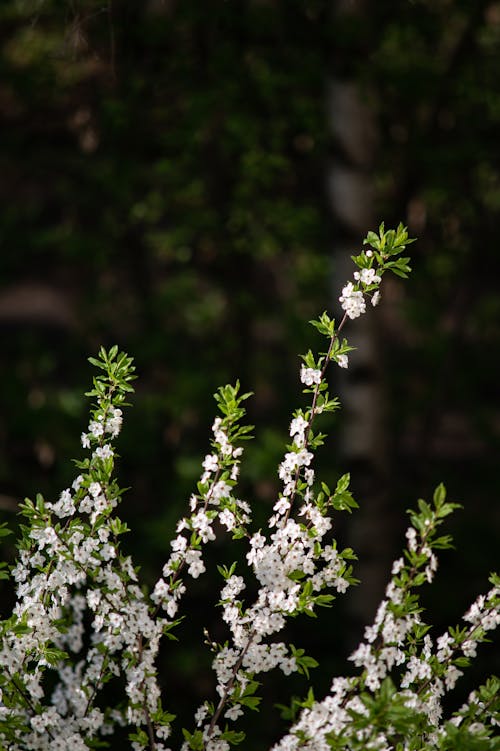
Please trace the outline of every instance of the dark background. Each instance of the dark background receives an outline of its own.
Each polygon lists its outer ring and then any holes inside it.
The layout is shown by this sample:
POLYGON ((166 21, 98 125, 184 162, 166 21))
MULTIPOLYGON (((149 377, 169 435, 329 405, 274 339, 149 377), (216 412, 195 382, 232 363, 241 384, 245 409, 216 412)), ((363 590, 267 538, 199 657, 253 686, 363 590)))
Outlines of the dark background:
MULTIPOLYGON (((500 405, 498 400, 500 287, 498 278, 500 185, 500 3, 461 0, 349 2, 313 0, 202 0, 95 1, 4 0, 0 8, 0 515, 14 526, 18 499, 40 492, 52 499, 71 483, 88 406, 82 396, 93 376, 86 357, 115 342, 135 358, 140 379, 119 441, 121 486, 129 487, 120 512, 134 532, 124 544, 152 583, 167 555, 175 521, 183 512, 207 447, 217 385, 238 379, 256 394, 248 408, 258 436, 246 452, 241 489, 255 508, 257 524, 264 524, 278 488, 276 472, 291 413, 300 401, 297 354, 321 345, 307 321, 333 305, 346 278, 338 253, 339 238, 352 235, 354 253, 370 225, 356 233, 342 221, 327 185, 334 165, 362 164, 363 179, 370 182, 371 215, 391 227, 401 220, 419 240, 411 248, 413 272, 409 282, 390 282, 380 308, 370 315, 374 361, 357 375, 355 354, 351 381, 331 383, 349 398, 368 380, 386 454, 381 473, 343 447, 343 413, 323 425, 332 436, 317 462, 329 483, 350 468, 362 508, 357 522, 338 520, 339 540, 368 555, 368 584, 355 597, 356 606, 341 604, 317 623, 298 624, 291 637, 327 666, 317 677, 318 696, 327 690, 332 672, 346 670, 345 656, 358 641, 382 593, 390 563, 403 542, 405 510, 442 480, 463 508, 450 523, 458 551, 444 553, 436 585, 423 594, 429 620, 442 629, 458 620, 498 562, 500 405), (354 87, 369 119, 370 160, 347 155, 335 132, 357 126, 330 98, 332 81, 354 87), (373 561, 372 537, 382 551, 373 561)), ((219 585, 215 578, 195 583, 175 653, 165 658, 166 703, 191 727, 192 708, 212 690, 209 655, 202 648, 201 623, 223 641, 226 636, 205 593, 219 585)), ((278 681, 264 689, 269 708, 285 691, 306 694, 306 682, 278 681)), ((275 716, 264 714, 257 741, 261 748, 280 732, 275 716)), ((498 668, 498 652, 491 648, 471 677, 498 668)), ((228 563, 239 553, 215 546, 207 560, 228 563)), ((465 681, 455 696, 458 704, 472 686, 465 681)))

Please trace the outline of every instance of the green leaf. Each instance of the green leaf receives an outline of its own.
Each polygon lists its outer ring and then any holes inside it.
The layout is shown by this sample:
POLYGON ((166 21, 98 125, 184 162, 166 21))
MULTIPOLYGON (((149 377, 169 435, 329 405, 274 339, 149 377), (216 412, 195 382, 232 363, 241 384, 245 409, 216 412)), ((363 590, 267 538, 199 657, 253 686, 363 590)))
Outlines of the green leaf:
POLYGON ((203 751, 204 747, 203 735, 201 730, 196 730, 192 735, 188 730, 183 727, 182 732, 187 743, 192 751, 203 751))
POLYGON ((446 490, 444 485, 441 482, 436 488, 434 492, 433 497, 434 504, 436 509, 440 508, 444 502, 446 498, 446 490))
POLYGON ((350 482, 350 473, 345 473, 345 474, 341 476, 337 483, 335 491, 335 494, 339 493, 343 493, 349 486, 350 482))

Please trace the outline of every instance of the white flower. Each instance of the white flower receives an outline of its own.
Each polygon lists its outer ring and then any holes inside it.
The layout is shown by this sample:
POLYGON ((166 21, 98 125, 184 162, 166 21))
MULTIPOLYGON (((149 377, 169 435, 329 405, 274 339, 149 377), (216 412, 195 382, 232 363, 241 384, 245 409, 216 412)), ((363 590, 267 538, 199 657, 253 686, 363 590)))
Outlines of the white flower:
POLYGON ((171 541, 171 546, 174 551, 180 551, 182 552, 186 550, 187 546, 187 540, 182 535, 178 535, 177 538, 171 541))
POLYGON ((303 384, 310 386, 313 384, 319 384, 321 380, 321 371, 317 369, 309 368, 302 364, 300 374, 300 379, 303 384))
POLYGON ((52 527, 48 526, 44 528, 32 529, 30 532, 30 537, 35 540, 38 540, 39 547, 42 549, 47 545, 52 545, 57 542, 57 536, 55 531, 52 527))
POLYGON ((481 620, 482 612, 485 602, 485 595, 480 595, 477 599, 475 603, 473 603, 467 612, 463 617, 465 621, 466 620, 475 624, 481 620))
POLYGON ((244 579, 240 576, 232 575, 226 582, 221 592, 221 600, 232 599, 238 595, 245 587, 244 579))
POLYGON ((477 643, 473 640, 467 640, 462 643, 461 647, 463 652, 466 657, 476 657, 477 651, 477 643))
POLYGON ((216 454, 212 454, 210 455, 206 455, 202 465, 204 469, 208 472, 215 472, 218 467, 218 459, 216 454))
POLYGON ((337 577, 334 581, 334 585, 338 592, 341 593, 345 593, 347 590, 349 586, 349 582, 343 578, 341 577, 337 577))
POLYGON ((392 568, 392 575, 394 576, 401 572, 401 571, 404 567, 404 559, 401 557, 394 562, 392 568))
POLYGON ((342 354, 337 356, 336 360, 339 367, 344 368, 348 368, 348 356, 344 354, 342 354))
POLYGON ((90 433, 96 438, 102 436, 104 432, 104 428, 102 422, 98 421, 91 421, 88 427, 89 433, 90 433))
POLYGON ((376 290, 373 295, 371 299, 371 303, 373 307, 377 306, 380 300, 380 291, 378 290, 376 290))
POLYGON ((306 483, 310 486, 313 484, 315 474, 313 469, 308 468, 304 470, 304 475, 306 483))
POLYGON ((116 551, 113 545, 109 544, 104 544, 101 550, 101 557, 105 560, 109 560, 116 557, 116 551))
POLYGON ((417 548, 417 532, 413 527, 409 527, 406 532, 406 537, 408 541, 408 549, 411 551, 415 551, 417 548))
POLYGON ((228 720, 235 720, 244 713, 240 704, 236 704, 231 707, 227 709, 224 715, 228 720))
POLYGON ((111 458, 114 453, 112 448, 109 444, 105 444, 105 445, 96 449, 93 456, 103 459, 111 458))
POLYGON ((90 495, 96 498, 99 496, 102 490, 100 483, 96 482, 94 482, 89 485, 89 491, 90 495))
POLYGON ((301 416, 298 416, 291 421, 289 434, 292 437, 296 435, 303 436, 305 431, 308 426, 308 422, 301 416))
POLYGON ((204 543, 205 542, 215 539, 215 535, 211 526, 210 525, 210 521, 206 513, 201 509, 197 514, 192 517, 192 521, 193 529, 197 531, 204 543))
POLYGON ((263 548, 266 542, 266 538, 259 532, 258 532, 254 534, 250 540, 250 544, 252 548, 254 548, 258 549, 263 548))
POLYGON ((189 506, 191 511, 194 512, 195 508, 196 509, 198 502, 198 500, 194 494, 193 493, 190 497, 189 506))
POLYGON ((185 559, 188 566, 188 573, 194 578, 198 578, 199 575, 205 571, 205 567, 199 550, 188 550, 185 559))
POLYGON ((81 485, 84 479, 82 475, 80 475, 73 481, 72 486, 72 488, 77 492, 81 485))
POLYGON ((111 434, 112 437, 116 437, 119 433, 121 428, 122 422, 122 411, 118 408, 114 408, 110 417, 107 419, 105 428, 107 432, 111 434))
POLYGON ((217 503, 223 498, 229 498, 231 494, 231 487, 224 481, 220 480, 212 486, 211 496, 210 501, 212 503, 217 503))
POLYGON ((290 503, 285 497, 281 497, 275 504, 273 508, 273 510, 280 514, 284 514, 288 511, 290 507, 290 503))
POLYGON ((463 675, 463 672, 459 670, 455 665, 449 665, 446 672, 445 677, 445 682, 447 690, 452 690, 454 687, 458 678, 463 675))
POLYGON ((355 280, 360 281, 365 285, 376 284, 380 283, 381 279, 380 275, 376 275, 375 270, 371 268, 365 268, 359 272, 355 272, 354 275, 355 280))
POLYGON ((469 732, 473 734, 479 733, 483 731, 485 729, 485 725, 483 723, 479 722, 473 722, 469 727, 469 732))
POLYGON ((52 505, 53 510, 55 514, 61 518, 72 515, 75 511, 74 503, 69 489, 65 489, 67 490, 63 491, 58 502, 52 505))
POLYGON ((342 289, 342 294, 339 298, 342 308, 346 313, 349 318, 354 319, 358 317, 365 312, 366 307, 362 291, 353 289, 355 288, 351 281, 342 289))
POLYGON ((228 509, 224 509, 219 515, 219 519, 220 523, 226 527, 229 532, 234 529, 236 525, 236 518, 232 512, 228 509))
POLYGON ((198 709, 195 714, 195 721, 197 726, 199 727, 202 723, 208 713, 208 709, 205 704, 202 704, 198 709))

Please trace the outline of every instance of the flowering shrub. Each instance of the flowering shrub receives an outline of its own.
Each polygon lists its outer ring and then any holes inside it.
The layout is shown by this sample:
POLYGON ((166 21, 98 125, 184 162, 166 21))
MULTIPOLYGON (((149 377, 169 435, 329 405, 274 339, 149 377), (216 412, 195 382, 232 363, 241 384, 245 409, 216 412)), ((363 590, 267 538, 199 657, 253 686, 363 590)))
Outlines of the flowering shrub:
MULTIPOLYGON (((235 565, 218 567, 223 581, 219 600, 229 636, 224 644, 210 642, 216 681, 214 696, 195 710, 192 727, 183 730, 182 751, 225 751, 245 738, 235 722, 246 710, 258 710, 260 675, 273 669, 308 674, 316 662, 301 649, 277 639, 289 618, 302 613, 313 614, 356 583, 352 570, 353 550, 340 550, 331 532, 333 512, 351 511, 358 506, 349 490, 349 475, 341 476, 334 489, 316 481, 312 458, 325 437, 316 427, 318 415, 338 409, 338 399, 330 397, 326 375, 330 362, 346 369, 351 348, 341 334, 347 321, 365 313, 367 300, 377 305, 383 275, 389 270, 405 278, 410 269, 402 252, 410 241, 403 226, 387 231, 368 234, 363 252, 353 258, 357 269, 339 297, 344 314, 339 326, 325 312, 313 324, 326 339, 325 352, 304 354, 299 376, 310 404, 295 411, 290 426, 290 442, 278 471, 282 485, 265 532, 251 530, 251 506, 236 494, 243 442, 250 437, 251 428, 243 424, 245 395, 238 385, 221 387, 215 396, 220 413, 213 423, 211 449, 203 461, 202 472, 185 516, 178 522, 170 553, 151 592, 140 585, 133 561, 120 550, 120 536, 128 529, 115 513, 122 493, 114 476, 115 452, 113 441, 121 430, 123 411, 134 378, 132 360, 114 347, 89 360, 99 371, 89 395, 94 401, 88 426, 81 439, 89 457, 77 463, 79 474, 57 501, 26 500, 20 512, 25 516, 17 561, 10 572, 16 587, 16 603, 11 616, 0 624, 0 748, 15 751, 76 750, 109 746, 107 739, 119 727, 129 728, 130 748, 166 751, 174 716, 164 707, 157 666, 159 649, 179 623, 187 582, 204 573, 203 548, 225 531, 246 546, 246 561, 260 588, 254 601, 244 599, 245 579, 235 565), (102 690, 111 679, 124 688, 112 706, 102 690)), ((434 578, 437 566, 436 551, 450 546, 450 536, 440 534, 440 525, 455 508, 440 485, 430 504, 422 500, 411 514, 404 554, 393 564, 392 575, 374 621, 350 659, 357 670, 354 675, 334 678, 329 695, 316 701, 312 690, 289 710, 295 719, 287 734, 273 747, 277 751, 339 749, 413 750, 422 749, 499 749, 499 680, 493 677, 471 694, 467 703, 445 719, 441 702, 476 654, 477 647, 500 622, 500 579, 492 574, 490 590, 473 603, 460 624, 432 640, 419 603, 418 588, 434 578)))

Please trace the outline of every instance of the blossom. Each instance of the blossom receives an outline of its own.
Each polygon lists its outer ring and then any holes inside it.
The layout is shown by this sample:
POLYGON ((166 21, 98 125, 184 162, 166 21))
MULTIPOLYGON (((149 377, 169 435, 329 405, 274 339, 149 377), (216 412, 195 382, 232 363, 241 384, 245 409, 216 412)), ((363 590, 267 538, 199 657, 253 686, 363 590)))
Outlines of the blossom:
POLYGON ((197 514, 192 517, 192 521, 193 529, 197 531, 203 542, 207 542, 209 540, 215 540, 215 535, 211 526, 210 525, 210 521, 205 511, 201 510, 197 514))
POLYGON ((349 583, 345 578, 341 577, 337 577, 334 581, 334 585, 338 592, 341 593, 345 593, 349 587, 349 583))
POLYGON ((233 721, 243 714, 243 711, 240 704, 234 704, 233 706, 227 709, 224 715, 226 719, 233 720, 233 721))
POLYGON ((84 479, 82 475, 78 475, 73 482, 72 485, 73 490, 78 491, 84 479))
POLYGON ((321 380, 321 370, 307 367, 302 363, 300 374, 300 381, 306 385, 310 386, 314 384, 319 384, 321 380))
POLYGON ((289 433, 292 438, 294 438, 294 441, 297 446, 303 446, 305 442, 305 431, 307 430, 309 423, 300 415, 293 419, 290 425, 289 433))
POLYGON ((363 295, 361 291, 355 289, 353 284, 350 282, 342 289, 342 294, 339 298, 342 308, 346 313, 349 318, 354 319, 358 317, 365 312, 366 307, 363 295))
POLYGON ((95 420, 91 421, 88 427, 89 433, 96 438, 102 436, 104 432, 104 427, 101 420, 95 420))
POLYGON ((314 480, 315 474, 314 470, 310 468, 306 468, 304 471, 304 478, 307 484, 310 486, 313 484, 314 480))
POLYGON ((437 642, 436 642, 438 650, 436 655, 439 662, 444 662, 451 657, 453 649, 453 639, 449 633, 445 633, 437 639, 437 642))
POLYGON ((355 272, 354 275, 355 280, 360 281, 366 285, 377 284, 381 282, 381 277, 375 273, 375 269, 371 268, 364 268, 359 272, 355 272))
POLYGON ((240 576, 233 575, 227 579, 224 587, 221 592, 221 600, 232 599, 237 595, 245 588, 245 584, 243 578, 240 576))
POLYGON ((198 727, 199 726, 200 726, 207 715, 208 714, 208 710, 207 706, 203 703, 197 710, 195 714, 195 721, 198 727))
POLYGON ((447 690, 452 690, 455 686, 456 682, 459 677, 463 675, 463 672, 459 670, 455 665, 449 665, 446 671, 445 678, 445 682, 447 690))
POLYGON ((122 416, 122 410, 118 408, 113 408, 110 415, 106 421, 105 428, 106 432, 110 433, 112 437, 116 437, 119 433, 121 429, 123 417, 122 416))
POLYGON ((273 510, 277 512, 279 514, 285 514, 290 508, 290 503, 285 497, 281 497, 275 504, 273 508, 273 510))
POLYGON ((392 575, 395 576, 401 572, 403 570, 404 566, 404 559, 401 557, 394 562, 392 568, 392 575))
POLYGON ((336 361, 340 368, 348 368, 348 357, 346 354, 336 355, 336 361))
POLYGON ((218 518, 220 523, 225 526, 228 531, 230 531, 234 529, 236 525, 237 521, 235 515, 228 509, 224 509, 220 514, 218 518))
MULTIPOLYGON (((308 409, 295 412, 289 428, 292 441, 278 468, 283 484, 266 527, 267 535, 248 532, 250 505, 234 496, 241 449, 231 443, 237 433, 228 411, 213 422, 212 453, 205 455, 201 482, 189 500, 189 511, 177 524, 170 555, 150 595, 141 588, 131 559, 122 554, 117 540, 120 525, 109 515, 121 494, 113 478, 113 447, 103 441, 121 429, 122 411, 113 407, 113 391, 94 409, 84 444, 97 448, 80 466, 83 474, 52 503, 36 503, 12 573, 18 590, 13 616, 24 628, 5 630, 0 647, 0 667, 5 678, 0 691, 0 727, 5 717, 26 734, 12 751, 84 750, 119 725, 136 725, 134 749, 145 749, 148 742, 145 726, 151 717, 150 734, 158 751, 170 751, 157 740, 170 737, 169 713, 157 711, 161 705, 156 663, 161 638, 176 623, 186 572, 195 579, 205 570, 202 544, 213 540, 220 525, 249 541, 248 563, 255 577, 247 606, 244 579, 225 568, 219 603, 225 630, 231 632, 223 646, 209 640, 220 703, 206 702, 195 712, 196 738, 179 746, 202 745, 205 751, 228 751, 230 734, 223 720, 236 721, 254 690, 254 675, 277 668, 287 675, 308 665, 301 651, 275 639, 289 619, 304 610, 313 616, 326 587, 343 594, 351 583, 350 549, 341 552, 331 534, 330 490, 314 493, 313 453, 306 437, 321 406, 316 404, 322 384, 308 409), (115 678, 126 686, 125 708, 102 711, 91 705, 104 682, 115 678), (30 702, 11 707, 10 676, 17 675, 30 702), (55 680, 43 680, 52 645, 68 657, 51 666, 55 680)), ((437 749, 446 730, 442 721, 442 698, 460 676, 458 653, 473 658, 485 632, 499 624, 498 586, 478 599, 464 616, 469 625, 438 637, 435 651, 410 590, 420 577, 431 580, 437 567, 431 515, 418 514, 408 532, 406 557, 395 561, 384 598, 362 642, 349 659, 360 669, 356 678, 336 678, 323 701, 308 700, 291 731, 274 747, 283 751, 326 751, 332 746, 388 751, 397 743, 408 746, 403 730, 382 723, 373 711, 380 697, 376 694, 389 674, 397 690, 386 693, 385 701, 396 701, 394 719, 402 712, 418 713, 423 742, 437 749)), ((364 298, 381 279, 374 269, 362 269, 354 275, 357 284, 345 285, 341 301, 348 317, 355 318, 365 310, 364 298)), ((321 384, 323 370, 301 366, 301 381, 307 385, 321 384)), ((469 732, 489 731, 488 719, 478 711, 469 732)), ((341 368, 348 366, 348 357, 339 348, 333 358, 341 368)), ((5 745, 5 732, 0 728, 0 746, 5 745)), ((480 711, 480 695, 474 701, 480 711)))
POLYGON ((89 494, 95 498, 100 495, 101 491, 102 493, 102 488, 99 482, 94 482, 89 485, 89 494))
POLYGON ((218 504, 221 499, 230 497, 231 493, 231 486, 224 481, 221 480, 213 485, 211 493, 210 502, 216 504, 218 504))
POLYGON ((54 513, 61 518, 68 516, 73 515, 75 511, 75 507, 74 502, 69 489, 65 489, 61 494, 58 502, 54 504, 46 504, 49 508, 51 507, 54 513))
POLYGON ((186 562, 188 566, 188 573, 194 578, 198 578, 199 575, 205 571, 205 567, 201 555, 201 551, 197 550, 188 550, 185 557, 186 562))
POLYGON ((187 546, 187 542, 186 538, 181 535, 178 535, 175 539, 171 541, 171 546, 174 551, 180 551, 182 552, 186 550, 187 546))
POLYGON ((410 551, 415 551, 417 548, 417 532, 413 527, 409 527, 405 534, 408 541, 408 547, 410 551))
POLYGON ((94 456, 102 459, 106 459, 111 458, 114 454, 112 447, 108 444, 106 444, 101 447, 100 445, 94 452, 94 456))
POLYGON ((218 467, 218 457, 214 453, 210 455, 206 455, 204 460, 202 464, 203 468, 208 472, 215 472, 218 467))

